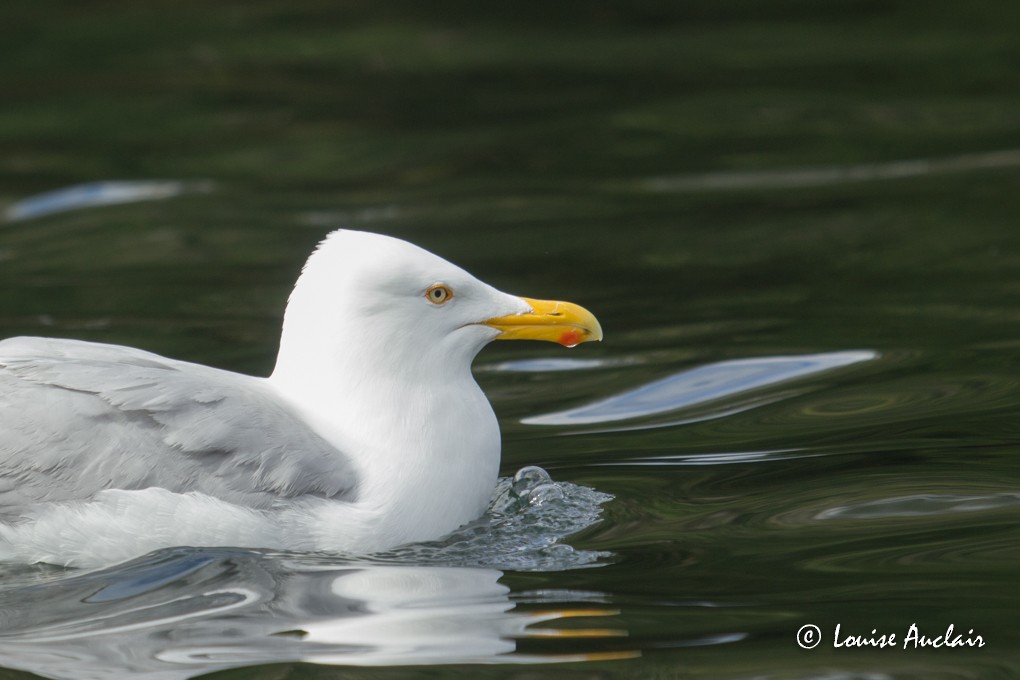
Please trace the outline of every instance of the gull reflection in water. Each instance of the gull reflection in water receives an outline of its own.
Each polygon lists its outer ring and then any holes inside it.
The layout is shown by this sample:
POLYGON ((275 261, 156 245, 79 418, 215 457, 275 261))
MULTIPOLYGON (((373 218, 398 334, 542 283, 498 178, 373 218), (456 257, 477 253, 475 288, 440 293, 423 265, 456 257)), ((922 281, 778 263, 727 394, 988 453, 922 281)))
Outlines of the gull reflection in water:
POLYGON ((617 613, 598 604, 600 594, 557 591, 548 609, 518 608, 498 569, 347 562, 341 564, 317 557, 269 555, 250 551, 183 548, 164 551, 112 568, 89 573, 66 575, 42 583, 37 573, 29 578, 7 573, 0 595, 0 667, 23 669, 50 678, 187 678, 225 668, 293 661, 357 666, 456 663, 528 663, 629 657, 634 653, 604 644, 623 632, 604 628, 556 629, 550 622, 571 617, 607 616, 617 613), (517 650, 521 640, 571 637, 570 653, 525 654, 517 650), (578 638, 601 640, 591 652, 577 651, 578 638))

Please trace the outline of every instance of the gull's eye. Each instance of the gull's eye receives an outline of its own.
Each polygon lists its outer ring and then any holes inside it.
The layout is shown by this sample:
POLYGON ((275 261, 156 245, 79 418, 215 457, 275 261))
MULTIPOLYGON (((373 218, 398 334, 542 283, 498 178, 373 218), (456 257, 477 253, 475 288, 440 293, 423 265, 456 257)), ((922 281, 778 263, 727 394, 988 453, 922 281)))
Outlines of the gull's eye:
POLYGON ((425 295, 426 299, 430 302, 437 305, 442 305, 449 301, 453 296, 452 290, 448 287, 442 284, 436 284, 431 286, 426 290, 425 295))

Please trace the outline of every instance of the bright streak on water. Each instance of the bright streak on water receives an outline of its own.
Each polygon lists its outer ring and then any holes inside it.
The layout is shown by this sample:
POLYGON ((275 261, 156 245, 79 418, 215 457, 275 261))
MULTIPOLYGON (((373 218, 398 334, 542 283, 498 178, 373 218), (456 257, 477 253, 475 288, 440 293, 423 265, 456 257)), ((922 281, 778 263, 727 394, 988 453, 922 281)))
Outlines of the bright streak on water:
POLYGON ((521 422, 531 425, 568 425, 605 423, 665 413, 736 395, 760 388, 875 359, 879 353, 866 350, 794 356, 764 357, 724 361, 681 371, 666 377, 594 402, 575 408, 524 418, 521 422))
POLYGON ((212 183, 208 181, 148 180, 109 180, 75 185, 35 195, 12 204, 5 211, 6 220, 10 222, 37 218, 52 214, 72 211, 86 208, 135 202, 167 199, 187 193, 202 193, 211 191, 212 183))
POLYGON ((792 189, 843 184, 857 182, 880 181, 951 174, 981 170, 1020 166, 1020 149, 1006 149, 991 152, 966 154, 946 158, 901 160, 889 162, 842 166, 812 167, 742 172, 724 172, 654 177, 638 182, 640 189, 651 192, 673 193, 762 189, 792 189))

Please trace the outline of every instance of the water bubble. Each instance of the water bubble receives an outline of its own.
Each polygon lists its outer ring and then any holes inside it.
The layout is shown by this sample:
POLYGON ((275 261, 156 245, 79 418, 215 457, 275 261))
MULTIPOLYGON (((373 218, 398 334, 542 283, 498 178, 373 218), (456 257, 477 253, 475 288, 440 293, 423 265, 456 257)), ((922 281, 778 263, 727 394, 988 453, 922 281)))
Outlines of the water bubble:
POLYGON ((527 499, 532 506, 538 506, 545 503, 561 501, 564 497, 564 493, 561 487, 555 483, 542 483, 532 488, 529 493, 527 499))
POLYGON ((525 499, 530 496, 533 489, 541 485, 548 484, 552 482, 550 475, 543 469, 537 466, 526 466, 518 471, 513 478, 512 487, 514 494, 520 498, 525 499))

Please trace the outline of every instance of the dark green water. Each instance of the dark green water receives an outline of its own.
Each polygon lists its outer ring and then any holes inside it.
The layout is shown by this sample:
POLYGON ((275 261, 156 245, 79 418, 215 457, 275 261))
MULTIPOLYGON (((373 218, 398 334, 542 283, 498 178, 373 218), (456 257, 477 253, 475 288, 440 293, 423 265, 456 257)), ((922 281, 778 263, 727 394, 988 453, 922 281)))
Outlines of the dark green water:
MULTIPOLYGON (((201 189, 163 200, 70 211, 0 224, 0 335, 55 335, 129 344, 176 357, 262 375, 271 368, 282 306, 302 261, 316 241, 337 225, 412 239, 509 292, 578 301, 599 315, 607 341, 573 349, 502 342, 482 352, 477 371, 504 427, 504 473, 539 464, 555 478, 613 494, 600 522, 568 540, 577 549, 610 553, 600 568, 496 574, 517 611, 574 609, 557 630, 611 629, 616 635, 518 636, 517 653, 465 671, 476 677, 837 678, 1008 678, 1020 674, 1017 569, 1020 553, 1020 312, 1020 48, 1015 29, 1020 9, 1006 3, 790 2, 423 4, 266 1, 246 3, 10 3, 0 10, 0 209, 39 192, 104 179, 174 179, 200 183, 201 189), (684 372, 732 360, 869 352, 867 360, 702 401, 656 399, 613 421, 538 425, 536 418, 597 402, 684 372), (903 649, 911 623, 932 638, 951 625, 983 648, 903 649), (836 625, 847 635, 896 634, 897 645, 882 649, 833 648, 836 625), (564 664, 539 663, 535 655, 600 654, 619 658, 564 664), (801 650, 794 636, 807 623, 820 627, 821 645, 801 650), (519 370, 537 359, 570 360, 569 370, 519 370)), ((276 662, 220 672, 222 678, 438 677, 467 667, 439 665, 359 668, 298 664, 281 652, 276 662)), ((98 588, 46 570, 36 586, 86 594, 98 588)), ((203 634, 185 620, 168 637, 203 634)), ((60 655, 57 641, 38 653, 60 655)))

